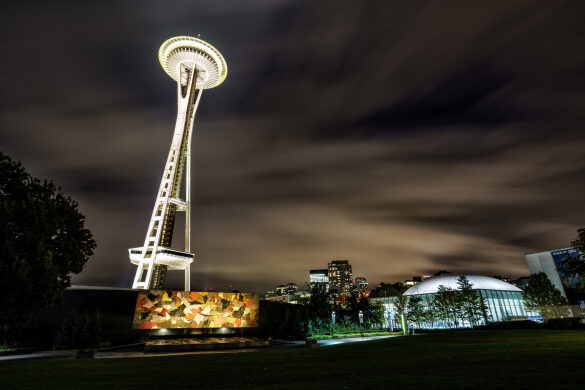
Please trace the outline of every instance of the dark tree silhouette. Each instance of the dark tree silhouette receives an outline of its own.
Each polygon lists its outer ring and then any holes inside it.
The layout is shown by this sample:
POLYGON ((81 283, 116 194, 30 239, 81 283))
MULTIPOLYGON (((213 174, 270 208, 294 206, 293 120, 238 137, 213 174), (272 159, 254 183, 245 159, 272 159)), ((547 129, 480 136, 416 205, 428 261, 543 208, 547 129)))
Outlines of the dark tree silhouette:
POLYGON ((307 304, 309 318, 313 320, 317 320, 324 323, 330 321, 331 317, 331 300, 330 293, 326 289, 325 284, 321 283, 315 283, 310 289, 311 294, 307 304))
POLYGON ((373 289, 370 294, 369 297, 373 298, 378 297, 393 297, 398 296, 398 294, 403 292, 407 289, 404 284, 399 282, 393 283, 389 283, 381 282, 378 286, 373 289))
POLYGON ((21 165, 0 152, 0 295, 3 301, 0 307, 0 336, 4 342, 11 342, 22 331, 34 324, 41 310, 60 301, 66 288, 70 286, 70 273, 79 273, 93 252, 96 245, 89 230, 84 225, 84 217, 77 209, 77 203, 69 197, 65 195, 51 182, 44 181, 31 177, 21 165))
POLYGON ((359 293, 355 292, 348 297, 347 303, 347 312, 354 323, 359 323, 359 313, 362 312, 364 324, 368 325, 371 324, 378 324, 383 322, 383 306, 375 301, 371 301, 369 298, 362 296, 359 293))

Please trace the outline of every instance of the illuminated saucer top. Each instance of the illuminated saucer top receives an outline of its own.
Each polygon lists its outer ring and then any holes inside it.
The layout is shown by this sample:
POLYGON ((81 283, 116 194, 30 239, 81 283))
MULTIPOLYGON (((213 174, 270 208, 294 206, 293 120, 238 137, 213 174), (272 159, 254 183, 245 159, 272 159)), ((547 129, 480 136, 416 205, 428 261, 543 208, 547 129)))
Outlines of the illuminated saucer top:
MULTIPOLYGON (((176 81, 180 79, 180 64, 185 64, 188 68, 197 67, 198 73, 196 89, 209 89, 217 86, 223 82, 227 75, 227 65, 225 60, 219 51, 207 42, 197 38, 186 36, 178 36, 169 39, 162 44, 159 50, 159 60, 163 68, 168 75, 176 81)), ((184 76, 181 80, 185 80, 184 76)))

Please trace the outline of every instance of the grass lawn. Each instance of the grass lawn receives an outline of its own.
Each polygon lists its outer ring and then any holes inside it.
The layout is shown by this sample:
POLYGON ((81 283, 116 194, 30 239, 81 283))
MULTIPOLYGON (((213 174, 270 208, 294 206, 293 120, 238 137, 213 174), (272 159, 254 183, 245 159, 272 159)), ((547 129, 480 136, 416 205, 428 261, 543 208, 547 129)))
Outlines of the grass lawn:
POLYGON ((325 347, 287 350, 267 350, 256 352, 225 354, 207 354, 161 357, 82 360, 13 361, 0 363, 0 389, 37 389, 58 388, 174 389, 179 388, 210 389, 367 389, 371 388, 390 389, 420 388, 505 389, 585 389, 585 332, 573 331, 515 330, 511 331, 470 331, 402 337, 325 347))

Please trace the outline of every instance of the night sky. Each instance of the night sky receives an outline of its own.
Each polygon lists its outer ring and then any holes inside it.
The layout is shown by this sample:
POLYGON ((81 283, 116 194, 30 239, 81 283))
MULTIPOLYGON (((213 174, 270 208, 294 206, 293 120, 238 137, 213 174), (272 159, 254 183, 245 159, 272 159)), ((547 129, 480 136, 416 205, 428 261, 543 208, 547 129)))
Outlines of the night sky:
MULTIPOLYGON (((0 149, 21 162, 32 175, 53 180, 77 201, 99 246, 83 272, 72 279, 74 284, 130 287, 135 270, 126 251, 143 243, 175 123, 176 108, 175 85, 159 66, 158 47, 173 35, 198 35, 221 51, 229 67, 225 83, 203 93, 196 120, 193 148, 193 246, 197 261, 192 267, 192 289, 251 290, 259 292, 290 281, 303 285, 311 268, 324 268, 331 259, 350 259, 355 276, 366 276, 371 285, 381 281, 398 281, 443 269, 458 272, 517 277, 529 274, 523 253, 567 247, 585 221, 585 1, 307 1, 281 0, 124 2, 26 1, 4 7, 1 16, 0 149)), ((170 272, 169 287, 182 287, 182 272, 170 272)), ((177 248, 182 244, 179 222, 177 248)))

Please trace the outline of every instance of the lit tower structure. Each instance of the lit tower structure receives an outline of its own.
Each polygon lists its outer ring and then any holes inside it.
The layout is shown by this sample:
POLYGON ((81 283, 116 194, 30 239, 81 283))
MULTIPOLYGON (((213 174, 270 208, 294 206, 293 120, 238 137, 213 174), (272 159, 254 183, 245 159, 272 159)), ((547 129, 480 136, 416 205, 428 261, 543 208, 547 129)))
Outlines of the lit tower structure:
POLYGON ((177 82, 178 113, 172 141, 143 246, 129 249, 130 261, 138 266, 132 288, 137 289, 163 289, 167 270, 183 270, 185 274, 185 291, 190 291, 190 266, 194 258, 191 249, 190 229, 191 225, 190 207, 191 189, 190 177, 191 163, 191 139, 195 115, 203 90, 215 87, 223 82, 227 74, 227 64, 218 50, 203 40, 186 36, 172 37, 164 42, 159 50, 159 60, 166 73, 177 82), (177 212, 185 212, 185 251, 179 251, 171 248, 174 223, 177 212), (181 182, 185 175, 185 190, 184 199, 180 198, 181 182))

